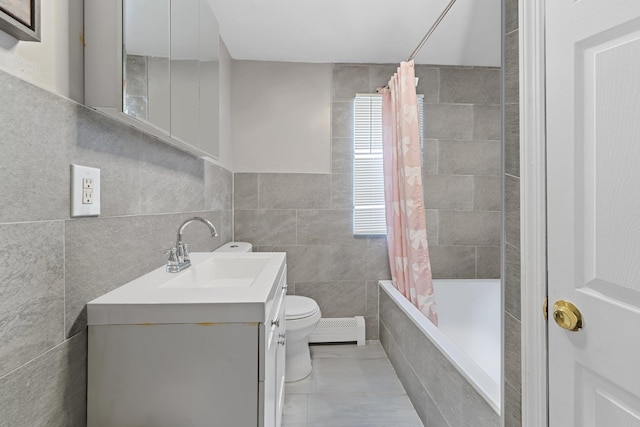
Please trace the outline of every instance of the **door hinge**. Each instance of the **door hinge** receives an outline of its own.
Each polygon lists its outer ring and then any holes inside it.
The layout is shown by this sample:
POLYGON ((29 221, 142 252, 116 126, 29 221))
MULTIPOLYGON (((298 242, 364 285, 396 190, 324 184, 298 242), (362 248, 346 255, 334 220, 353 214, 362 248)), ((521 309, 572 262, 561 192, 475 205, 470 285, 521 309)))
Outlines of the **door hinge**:
POLYGON ((548 299, 549 298, 545 297, 543 303, 542 311, 545 319, 546 321, 548 318, 548 299))

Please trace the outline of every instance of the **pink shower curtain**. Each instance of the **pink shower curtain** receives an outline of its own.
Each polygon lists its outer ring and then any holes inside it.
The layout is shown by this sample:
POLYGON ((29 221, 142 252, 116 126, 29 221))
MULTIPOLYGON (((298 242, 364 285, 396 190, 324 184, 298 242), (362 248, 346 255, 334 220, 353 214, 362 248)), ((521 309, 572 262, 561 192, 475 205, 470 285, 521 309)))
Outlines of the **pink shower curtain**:
POLYGON ((414 62, 401 62, 397 73, 390 79, 389 88, 379 90, 383 96, 383 143, 387 236, 390 265, 393 285, 437 326, 437 321, 428 248, 423 197, 419 115, 415 85, 414 62))

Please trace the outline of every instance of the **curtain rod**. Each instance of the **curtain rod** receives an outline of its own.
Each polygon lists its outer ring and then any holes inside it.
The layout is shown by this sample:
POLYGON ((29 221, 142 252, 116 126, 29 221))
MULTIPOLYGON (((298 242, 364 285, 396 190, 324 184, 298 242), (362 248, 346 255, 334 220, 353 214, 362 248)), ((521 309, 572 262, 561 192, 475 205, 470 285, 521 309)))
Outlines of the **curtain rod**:
POLYGON ((407 62, 412 61, 422 48, 428 39, 438 26, 444 17, 448 12, 455 2, 457 0, 451 0, 449 3, 431 27, 420 43, 407 60, 407 62))

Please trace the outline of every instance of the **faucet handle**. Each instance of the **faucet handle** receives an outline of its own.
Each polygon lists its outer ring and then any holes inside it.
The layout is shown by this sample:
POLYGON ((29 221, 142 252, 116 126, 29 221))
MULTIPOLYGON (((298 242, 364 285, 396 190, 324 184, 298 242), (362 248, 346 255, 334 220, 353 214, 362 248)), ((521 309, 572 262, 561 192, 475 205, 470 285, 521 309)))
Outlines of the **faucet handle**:
POLYGON ((169 255, 168 261, 168 265, 176 265, 178 264, 178 260, 177 249, 176 250, 175 246, 164 251, 164 254, 169 255))

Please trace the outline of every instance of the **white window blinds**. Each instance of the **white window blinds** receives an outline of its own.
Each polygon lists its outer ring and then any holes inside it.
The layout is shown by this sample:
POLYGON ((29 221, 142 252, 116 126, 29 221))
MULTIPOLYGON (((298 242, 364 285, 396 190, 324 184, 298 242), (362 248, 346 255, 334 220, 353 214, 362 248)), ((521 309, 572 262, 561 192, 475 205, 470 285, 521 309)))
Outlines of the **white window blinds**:
MULTIPOLYGON (((382 150, 382 96, 377 94, 358 94, 355 99, 354 106, 354 206, 353 231, 355 235, 382 235, 386 234, 384 195, 384 180, 382 150)), ((418 99, 421 136, 422 141, 423 127, 423 99, 420 95, 418 99)))

